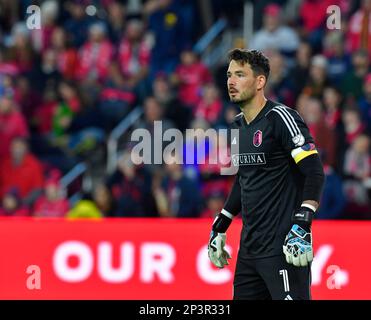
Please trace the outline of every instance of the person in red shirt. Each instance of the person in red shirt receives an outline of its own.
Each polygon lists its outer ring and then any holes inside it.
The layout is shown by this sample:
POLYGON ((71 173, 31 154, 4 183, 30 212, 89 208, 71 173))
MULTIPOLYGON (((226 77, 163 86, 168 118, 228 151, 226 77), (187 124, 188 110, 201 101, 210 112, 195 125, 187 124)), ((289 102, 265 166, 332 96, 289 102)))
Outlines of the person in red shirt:
POLYGON ((93 23, 89 29, 89 39, 85 43, 80 50, 80 54, 79 67, 77 71, 77 78, 84 81, 88 80, 93 82, 98 81, 104 81, 108 73, 108 69, 113 55, 114 48, 110 41, 106 38, 106 27, 101 23, 93 23))
POLYGON ((14 102, 13 97, 6 95, 0 98, 0 156, 0 160, 10 153, 10 145, 13 138, 17 136, 23 136, 28 137, 29 133, 26 121, 23 115, 18 111, 14 102))
POLYGON ((303 104, 298 111, 301 115, 305 121, 313 138, 316 143, 317 150, 318 149, 326 161, 326 163, 332 166, 332 167, 336 167, 338 159, 336 153, 336 140, 335 131, 327 125, 324 112, 322 108, 322 105, 320 100, 316 98, 310 97, 303 104))
POLYGON ((140 85, 142 80, 147 76, 150 60, 151 47, 145 36, 144 25, 142 21, 138 19, 132 19, 127 22, 125 33, 120 42, 118 50, 118 59, 121 73, 124 77, 126 86, 129 88, 134 88, 138 85, 140 85))
POLYGON ((181 64, 176 68, 175 72, 172 77, 172 83, 179 86, 179 99, 183 104, 188 106, 195 107, 201 99, 201 92, 202 86, 207 83, 211 82, 212 78, 210 73, 204 64, 200 61, 195 53, 191 50, 186 50, 181 53, 181 64))
POLYGON ((33 211, 33 215, 39 217, 64 217, 69 209, 69 203, 62 191, 63 191, 60 184, 59 177, 60 176, 58 172, 51 172, 50 177, 46 180, 45 185, 45 190, 44 195, 37 199, 34 206, 33 211))
POLYGON ((195 111, 195 117, 204 119, 212 125, 213 125, 218 121, 221 114, 222 109, 223 105, 219 92, 215 85, 209 84, 203 87, 203 92, 201 101, 197 105, 195 111))
POLYGON ((350 18, 348 29, 346 42, 348 51, 351 53, 353 53, 360 49, 362 49, 368 52, 369 60, 371 57, 371 0, 363 0, 360 9, 353 14, 350 18))
POLYGON ((19 189, 21 199, 26 203, 32 203, 39 194, 44 184, 43 170, 41 162, 31 153, 28 150, 28 145, 26 139, 23 137, 15 137, 11 143, 11 149, 10 156, 4 159, 4 160, 0 165, 0 197, 2 197, 6 191, 13 187, 15 187, 19 189))
POLYGON ((78 57, 77 50, 73 47, 72 47, 67 38, 66 31, 60 27, 56 27, 53 31, 51 38, 51 47, 55 52, 57 56, 58 71, 62 74, 65 79, 71 80, 75 78, 76 71, 78 67, 78 57))

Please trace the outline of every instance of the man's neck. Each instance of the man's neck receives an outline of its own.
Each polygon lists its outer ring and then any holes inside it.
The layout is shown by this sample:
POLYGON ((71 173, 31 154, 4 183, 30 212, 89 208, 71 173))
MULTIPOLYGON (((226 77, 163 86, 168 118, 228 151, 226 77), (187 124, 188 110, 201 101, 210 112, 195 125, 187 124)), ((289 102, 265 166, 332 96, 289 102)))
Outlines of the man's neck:
POLYGON ((244 115, 245 119, 248 124, 251 123, 263 108, 265 106, 267 99, 263 96, 265 95, 256 95, 253 99, 240 106, 240 108, 244 115))

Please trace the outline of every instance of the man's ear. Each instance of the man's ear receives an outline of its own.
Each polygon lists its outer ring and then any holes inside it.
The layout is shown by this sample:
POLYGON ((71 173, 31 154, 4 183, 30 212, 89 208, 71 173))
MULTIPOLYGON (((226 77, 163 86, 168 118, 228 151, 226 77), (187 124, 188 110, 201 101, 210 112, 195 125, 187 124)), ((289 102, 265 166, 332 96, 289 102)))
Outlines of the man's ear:
POLYGON ((260 90, 264 88, 266 84, 266 77, 264 75, 261 75, 257 76, 257 89, 260 90))

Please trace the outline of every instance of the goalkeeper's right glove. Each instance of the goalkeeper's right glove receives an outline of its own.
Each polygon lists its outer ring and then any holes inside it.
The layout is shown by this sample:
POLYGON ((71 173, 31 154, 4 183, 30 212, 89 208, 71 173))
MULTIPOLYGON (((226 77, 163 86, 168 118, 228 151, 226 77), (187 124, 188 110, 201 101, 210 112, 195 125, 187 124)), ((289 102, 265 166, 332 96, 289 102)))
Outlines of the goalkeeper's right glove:
POLYGON ((287 263, 292 264, 295 266, 302 267, 306 266, 312 262, 313 258, 312 237, 311 228, 311 224, 314 211, 306 206, 302 206, 298 212, 295 212, 292 218, 293 225, 286 237, 283 246, 283 253, 285 254, 287 263))
POLYGON ((224 266, 229 264, 228 259, 232 259, 230 255, 225 249, 226 233, 225 233, 232 221, 233 216, 229 217, 223 213, 219 213, 213 223, 209 241, 208 246, 208 255, 210 260, 215 266, 219 268, 223 268, 224 266))

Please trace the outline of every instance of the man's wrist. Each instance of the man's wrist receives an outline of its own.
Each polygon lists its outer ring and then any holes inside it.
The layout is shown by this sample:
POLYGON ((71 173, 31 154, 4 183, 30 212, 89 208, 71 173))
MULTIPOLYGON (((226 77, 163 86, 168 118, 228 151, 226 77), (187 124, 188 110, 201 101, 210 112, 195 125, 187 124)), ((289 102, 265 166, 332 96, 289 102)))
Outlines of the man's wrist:
POLYGON ((233 219, 226 215, 226 211, 223 209, 216 217, 212 226, 212 231, 214 231, 220 233, 225 233, 227 230, 233 219))
POLYGON ((292 217, 292 223, 298 225, 308 231, 311 227, 312 222, 314 213, 315 213, 315 207, 307 204, 302 204, 299 210, 294 212, 293 216, 292 217))

